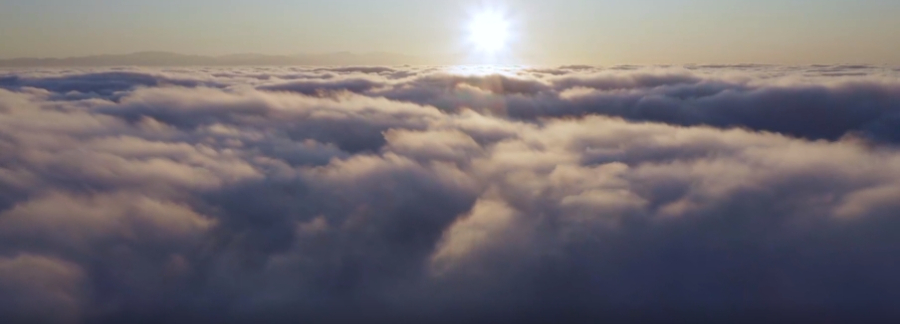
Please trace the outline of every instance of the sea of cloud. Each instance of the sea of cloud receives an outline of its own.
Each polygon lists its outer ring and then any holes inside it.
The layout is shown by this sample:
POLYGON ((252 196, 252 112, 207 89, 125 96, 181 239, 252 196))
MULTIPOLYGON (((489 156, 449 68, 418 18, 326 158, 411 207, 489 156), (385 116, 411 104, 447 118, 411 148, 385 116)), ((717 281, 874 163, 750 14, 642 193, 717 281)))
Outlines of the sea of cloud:
POLYGON ((164 69, 28 69, 0 71, 0 315, 4 322, 93 323, 262 323, 333 322, 559 323, 620 319, 639 321, 813 318, 900 318, 900 70, 876 66, 734 66, 502 67, 268 67, 164 69))

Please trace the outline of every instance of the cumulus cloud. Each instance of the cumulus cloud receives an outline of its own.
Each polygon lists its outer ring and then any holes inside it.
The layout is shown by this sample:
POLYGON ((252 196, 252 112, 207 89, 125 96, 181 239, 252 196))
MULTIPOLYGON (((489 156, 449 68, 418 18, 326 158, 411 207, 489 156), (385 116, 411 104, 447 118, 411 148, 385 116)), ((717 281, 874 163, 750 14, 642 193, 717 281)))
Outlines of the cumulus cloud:
POLYGON ((9 70, 0 75, 0 302, 0 317, 22 322, 73 323, 337 322, 342 321, 502 322, 803 320, 898 319, 900 202, 900 87, 894 70, 868 66, 746 66, 497 68, 383 67, 301 68, 205 68, 170 70, 9 70))

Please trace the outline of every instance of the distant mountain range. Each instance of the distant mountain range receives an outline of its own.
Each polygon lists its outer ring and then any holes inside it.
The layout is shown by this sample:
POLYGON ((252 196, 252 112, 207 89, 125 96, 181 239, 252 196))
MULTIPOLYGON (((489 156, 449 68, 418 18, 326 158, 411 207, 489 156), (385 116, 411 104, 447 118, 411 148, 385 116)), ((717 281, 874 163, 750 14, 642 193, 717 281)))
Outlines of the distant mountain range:
POLYGON ((344 52, 321 54, 277 55, 249 54, 238 54, 219 56, 188 55, 166 52, 139 52, 130 54, 116 55, 102 55, 62 58, 20 58, 0 60, 0 67, 91 67, 114 66, 202 66, 281 65, 383 65, 424 64, 433 63, 419 57, 390 53, 377 52, 373 53, 359 54, 344 52))

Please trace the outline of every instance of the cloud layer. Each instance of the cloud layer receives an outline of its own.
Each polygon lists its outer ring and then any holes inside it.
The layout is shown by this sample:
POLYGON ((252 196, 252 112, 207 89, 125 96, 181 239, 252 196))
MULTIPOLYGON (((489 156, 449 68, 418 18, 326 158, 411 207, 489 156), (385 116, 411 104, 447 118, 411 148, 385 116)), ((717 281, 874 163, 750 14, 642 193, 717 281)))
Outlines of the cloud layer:
POLYGON ((73 323, 335 322, 339 321, 520 322, 723 320, 899 318, 900 235, 900 83, 894 70, 865 66, 748 66, 496 68, 399 67, 44 70, 11 70, 0 73, 0 302, 0 316, 22 322, 73 323))

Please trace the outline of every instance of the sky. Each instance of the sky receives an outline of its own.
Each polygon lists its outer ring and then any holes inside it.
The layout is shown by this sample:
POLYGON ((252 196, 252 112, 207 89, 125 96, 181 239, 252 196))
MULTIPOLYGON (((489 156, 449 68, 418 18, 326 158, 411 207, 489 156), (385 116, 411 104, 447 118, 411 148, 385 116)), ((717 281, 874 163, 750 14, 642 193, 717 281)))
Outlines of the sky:
POLYGON ((154 53, 61 60, 0 60, 0 323, 107 324, 382 323, 900 323, 900 67, 898 41, 900 1, 585 0, 480 2, 441 1, 133 0, 0 0, 0 57, 55 57, 159 51, 211 56, 239 53, 323 55, 198 57, 154 53), (442 58, 440 64, 421 63, 416 57, 442 58))
POLYGON ((844 63, 900 64, 900 2, 889 0, 777 0, 742 1, 732 0, 637 0, 633 1, 579 0, 536 1, 526 0, 483 1, 415 0, 360 1, 356 0, 156 0, 0 0, 0 58, 29 57, 62 57, 101 54, 121 54, 140 51, 167 51, 187 54, 218 55, 241 53, 282 54, 340 52, 388 52, 426 57, 442 57, 469 53, 465 25, 475 11, 490 7, 505 12, 516 40, 509 45, 509 59, 537 63, 579 63, 602 64, 654 63, 783 63, 787 64, 844 63))

